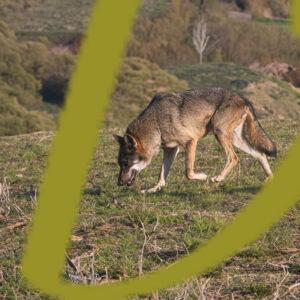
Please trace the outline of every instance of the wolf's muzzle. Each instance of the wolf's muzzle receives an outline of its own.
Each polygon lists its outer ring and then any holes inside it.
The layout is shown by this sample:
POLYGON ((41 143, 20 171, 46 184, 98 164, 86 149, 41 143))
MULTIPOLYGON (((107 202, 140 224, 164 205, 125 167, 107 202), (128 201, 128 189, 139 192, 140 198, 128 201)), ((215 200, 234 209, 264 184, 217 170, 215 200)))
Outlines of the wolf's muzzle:
POLYGON ((136 174, 137 176, 138 172, 137 170, 133 170, 131 171, 131 175, 132 176, 128 177, 128 173, 123 174, 125 173, 122 171, 121 170, 119 176, 118 181, 118 185, 121 186, 127 185, 128 186, 132 186, 135 182, 136 174))

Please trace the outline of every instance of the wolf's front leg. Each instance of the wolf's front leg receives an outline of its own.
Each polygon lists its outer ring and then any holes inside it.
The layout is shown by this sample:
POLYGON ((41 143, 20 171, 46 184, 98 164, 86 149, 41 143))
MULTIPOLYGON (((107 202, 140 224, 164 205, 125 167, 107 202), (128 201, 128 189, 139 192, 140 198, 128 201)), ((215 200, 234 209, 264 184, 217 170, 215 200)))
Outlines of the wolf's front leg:
POLYGON ((159 181, 153 188, 146 190, 142 190, 142 193, 154 193, 160 190, 161 190, 161 188, 165 186, 166 182, 171 166, 177 155, 179 151, 179 147, 176 147, 172 148, 166 148, 164 149, 163 162, 161 169, 159 181))
POLYGON ((194 140, 189 141, 186 146, 186 159, 185 163, 186 169, 186 177, 191 180, 205 180, 207 179, 207 175, 203 173, 195 173, 194 170, 194 166, 196 151, 197 144, 197 140, 196 139, 192 139, 194 140))
POLYGON ((224 181, 227 176, 231 171, 232 169, 238 165, 239 160, 234 150, 233 145, 232 137, 233 133, 228 130, 226 134, 219 130, 217 130, 216 135, 219 142, 224 149, 227 157, 227 162, 224 168, 220 174, 220 175, 216 176, 211 179, 212 182, 218 183, 224 181))

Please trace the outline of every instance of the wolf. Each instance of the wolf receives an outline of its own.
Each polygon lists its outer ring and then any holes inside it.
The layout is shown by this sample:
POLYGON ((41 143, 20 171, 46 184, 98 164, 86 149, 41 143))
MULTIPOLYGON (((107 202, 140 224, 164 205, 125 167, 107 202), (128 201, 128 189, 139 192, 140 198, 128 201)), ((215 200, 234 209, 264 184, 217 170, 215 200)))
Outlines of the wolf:
POLYGON ((277 151, 276 145, 269 137, 260 124, 250 101, 235 91, 223 88, 203 88, 201 89, 194 89, 176 93, 163 93, 155 95, 146 108, 140 113, 138 117, 129 124, 124 136, 114 135, 115 140, 119 143, 118 163, 120 168, 118 179, 118 185, 133 185, 138 174, 149 165, 153 157, 163 148, 163 160, 158 183, 154 187, 141 192, 156 192, 165 186, 171 166, 181 148, 185 148, 185 174, 188 180, 207 180, 208 176, 201 172, 195 172, 194 167, 197 142, 211 132, 223 148, 227 157, 227 161, 224 168, 220 174, 211 178, 211 182, 222 182, 237 164, 239 161, 234 149, 234 146, 255 158, 261 165, 268 178, 273 176, 267 157, 276 157, 277 151))

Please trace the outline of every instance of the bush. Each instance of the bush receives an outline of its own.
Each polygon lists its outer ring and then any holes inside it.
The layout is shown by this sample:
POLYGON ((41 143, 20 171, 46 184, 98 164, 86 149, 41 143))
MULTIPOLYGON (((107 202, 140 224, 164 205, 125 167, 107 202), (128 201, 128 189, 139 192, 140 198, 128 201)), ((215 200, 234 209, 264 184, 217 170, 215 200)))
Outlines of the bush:
POLYGON ((277 0, 251 1, 232 1, 231 5, 221 3, 231 1, 207 1, 208 5, 205 1, 195 0, 182 1, 174 0, 165 1, 149 0, 143 6, 141 15, 137 20, 133 32, 133 37, 128 48, 128 56, 134 56, 143 58, 158 64, 163 68, 187 64, 198 64, 198 57, 192 42, 192 29, 199 11, 205 9, 208 21, 208 33, 210 37, 209 43, 205 53, 205 62, 229 62, 248 65, 256 61, 263 65, 275 61, 285 62, 299 67, 300 49, 300 40, 288 31, 288 26, 278 25, 281 21, 271 20, 268 25, 265 18, 248 22, 243 22, 231 19, 226 16, 231 6, 236 2, 239 6, 249 10, 257 16, 263 16, 265 11, 269 11, 272 16, 281 17, 288 16, 288 6, 286 1, 277 0), (154 12, 154 3, 160 4, 156 7, 158 11, 154 12))
POLYGON ((36 131, 45 130, 49 130, 54 128, 54 121, 52 117, 46 113, 38 112, 30 112, 25 108, 19 104, 17 100, 2 92, 0 94, 0 136, 21 134, 28 133, 36 131))
POLYGON ((43 103, 42 97, 50 102, 58 104, 62 104, 64 99, 66 89, 74 64, 75 57, 67 53, 50 50, 48 43, 36 42, 18 42, 15 35, 5 24, 0 22, 0 107, 0 135, 7 135, 25 133, 33 131, 53 128, 54 124, 53 118, 49 114, 40 111, 46 109, 53 112, 53 108, 43 103))
POLYGON ((137 58, 126 58, 123 62, 121 70, 117 80, 116 87, 106 118, 106 125, 109 125, 110 127, 127 125, 140 112, 142 108, 146 106, 155 94, 159 92, 166 92, 182 90, 188 88, 187 83, 170 74, 166 71, 160 69, 158 65, 149 62, 143 59, 137 58))
POLYGON ((210 26, 214 39, 218 41, 218 47, 221 51, 223 60, 226 62, 231 62, 245 65, 249 65, 256 61, 263 65, 268 64, 275 61, 284 62, 295 66, 299 66, 300 58, 300 39, 297 38, 284 27, 275 25, 269 25, 257 22, 242 22, 219 18, 210 23, 210 26))
POLYGON ((192 45, 192 27, 198 11, 197 7, 189 1, 170 0, 166 5, 166 9, 158 16, 141 15, 136 21, 133 32, 133 36, 128 48, 128 56, 137 56, 158 64, 162 67, 190 63, 196 63, 198 59, 195 51, 192 45))
POLYGON ((38 109, 42 103, 41 98, 39 95, 40 83, 33 75, 26 71, 22 64, 22 52, 14 34, 4 23, 0 22, 0 85, 3 91, 4 90, 10 95, 17 98, 19 103, 29 109, 38 109))
POLYGON ((40 109, 42 104, 42 99, 48 102, 62 105, 64 101, 65 94, 67 87, 75 62, 75 57, 66 51, 51 50, 47 42, 18 42, 14 33, 4 23, 0 23, 0 86, 11 96, 16 97, 19 103, 29 109, 40 109))
POLYGON ((22 54, 23 64, 27 71, 34 75, 41 83, 41 89, 40 91, 44 101, 54 104, 61 105, 64 103, 65 96, 72 70, 75 64, 75 57, 67 52, 57 52, 49 50, 46 44, 39 42, 27 42, 22 45, 22 54))

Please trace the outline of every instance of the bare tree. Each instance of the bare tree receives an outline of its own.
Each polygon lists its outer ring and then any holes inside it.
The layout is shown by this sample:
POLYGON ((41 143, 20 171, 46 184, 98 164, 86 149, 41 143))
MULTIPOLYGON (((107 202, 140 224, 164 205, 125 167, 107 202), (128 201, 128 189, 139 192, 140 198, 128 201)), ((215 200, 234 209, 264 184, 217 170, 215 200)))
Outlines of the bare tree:
POLYGON ((195 46, 197 52, 199 56, 199 63, 202 64, 203 62, 203 56, 208 43, 210 38, 207 33, 207 24, 205 16, 201 16, 195 24, 193 32, 193 42, 195 46))

